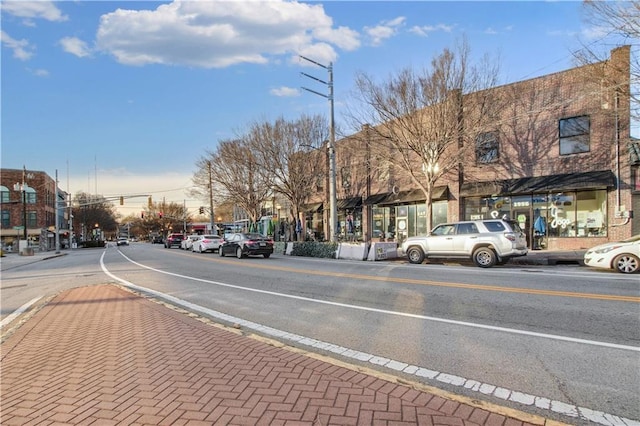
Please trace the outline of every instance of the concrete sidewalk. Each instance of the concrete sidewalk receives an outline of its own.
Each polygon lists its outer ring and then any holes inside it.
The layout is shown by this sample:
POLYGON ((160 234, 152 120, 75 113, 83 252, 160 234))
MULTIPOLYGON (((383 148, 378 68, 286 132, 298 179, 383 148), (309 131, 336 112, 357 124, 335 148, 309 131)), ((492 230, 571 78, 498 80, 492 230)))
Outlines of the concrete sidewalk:
POLYGON ((460 397, 418 384, 401 384, 390 376, 343 364, 235 330, 221 327, 112 285, 101 285, 68 290, 57 296, 3 340, 1 348, 2 365, 0 394, 1 410, 0 425, 44 424, 237 425, 417 425, 497 425, 510 426, 559 423, 510 409, 460 397))

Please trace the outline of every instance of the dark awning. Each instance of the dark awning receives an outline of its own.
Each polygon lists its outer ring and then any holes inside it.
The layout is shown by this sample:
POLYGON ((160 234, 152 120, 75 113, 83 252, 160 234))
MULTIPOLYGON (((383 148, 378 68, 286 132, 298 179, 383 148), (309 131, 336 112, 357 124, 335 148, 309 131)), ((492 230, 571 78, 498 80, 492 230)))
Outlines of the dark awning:
MULTIPOLYGON (((412 189, 414 190, 401 191, 396 194, 390 193, 386 193, 384 198, 376 199, 374 203, 368 201, 378 196, 372 196, 366 199, 364 204, 390 205, 417 202, 425 202, 426 198, 423 189, 412 189)), ((432 201, 447 200, 449 193, 448 186, 438 186, 433 188, 432 195, 432 201)))
POLYGON ((339 210, 352 209, 361 205, 362 203, 362 197, 350 197, 352 198, 340 199, 342 200, 337 200, 337 209, 339 210))
POLYGON ((313 213, 317 212, 321 210, 323 206, 323 203, 321 202, 319 203, 315 203, 304 205, 302 206, 302 210, 305 212, 313 212, 313 213))
POLYGON ((544 176, 505 180, 493 182, 488 182, 466 183, 461 186, 460 196, 464 197, 486 195, 500 195, 524 193, 547 192, 555 192, 584 189, 603 189, 617 186, 615 176, 611 171, 596 171, 594 172, 585 172, 544 176))
POLYGON ((379 194, 371 195, 364 200, 363 204, 368 205, 374 205, 378 204, 384 200, 390 195, 392 195, 392 193, 383 193, 379 194))

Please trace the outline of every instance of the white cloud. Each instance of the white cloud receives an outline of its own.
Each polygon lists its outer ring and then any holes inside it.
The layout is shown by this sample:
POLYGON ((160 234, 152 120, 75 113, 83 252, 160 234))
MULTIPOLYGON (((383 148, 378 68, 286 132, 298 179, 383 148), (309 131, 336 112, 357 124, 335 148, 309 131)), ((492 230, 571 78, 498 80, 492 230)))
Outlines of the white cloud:
POLYGON ((370 37, 372 45, 377 46, 381 44, 384 40, 389 38, 397 34, 399 28, 404 25, 406 18, 404 17, 397 17, 396 19, 381 22, 379 25, 372 27, 365 27, 364 32, 370 37))
POLYGON ((35 49, 28 41, 24 39, 20 40, 16 40, 11 37, 4 31, 0 31, 0 39, 3 46, 13 50, 13 56, 20 60, 27 61, 33 56, 33 52, 35 49))
POLYGON ((40 77, 47 77, 49 76, 49 72, 47 70, 41 69, 35 69, 33 70, 28 70, 34 75, 40 77))
POLYGON ((452 32, 455 26, 454 25, 438 24, 433 26, 429 25, 421 26, 416 26, 412 27, 409 31, 415 34, 422 36, 429 36, 429 34, 435 32, 440 31, 448 33, 452 32))
POLYGON ((265 1, 217 1, 176 1, 158 6, 155 10, 130 10, 120 9, 102 16, 96 38, 96 45, 98 49, 114 56, 118 62, 129 65, 163 64, 212 68, 220 68, 243 63, 264 64, 283 55, 292 57, 311 52, 322 52, 319 61, 333 60, 338 56, 334 48, 349 50, 357 49, 360 43, 356 32, 345 27, 334 28, 332 19, 326 15, 322 5, 301 3, 281 0, 265 1))
POLYGON ((25 18, 27 25, 32 25, 32 19, 44 19, 50 21, 65 21, 69 18, 62 13, 52 1, 40 0, 36 1, 10 0, 8 1, 4 0, 2 3, 2 12, 11 14, 18 17, 25 18))
POLYGON ((274 88, 270 90, 270 94, 280 97, 293 97, 300 96, 300 91, 296 88, 286 87, 282 86, 284 87, 274 88))
POLYGON ((86 42, 83 41, 75 37, 63 37, 60 41, 63 50, 74 55, 78 57, 85 57, 91 55, 91 51, 86 42))

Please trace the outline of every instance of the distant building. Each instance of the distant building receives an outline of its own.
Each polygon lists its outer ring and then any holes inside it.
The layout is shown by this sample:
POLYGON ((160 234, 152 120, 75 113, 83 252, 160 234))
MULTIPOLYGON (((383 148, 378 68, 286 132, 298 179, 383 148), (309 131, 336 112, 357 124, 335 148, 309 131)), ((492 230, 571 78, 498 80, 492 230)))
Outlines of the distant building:
MULTIPOLYGON (((3 250, 18 250, 18 241, 24 239, 26 225, 26 236, 32 246, 38 247, 42 250, 55 250, 56 199, 59 207, 67 206, 68 194, 56 187, 56 181, 44 172, 22 169, 0 169, 0 203, 1 207, 0 226, 0 236, 3 250)), ((69 240, 68 211, 64 208, 58 208, 57 212, 61 244, 68 245, 69 240)))

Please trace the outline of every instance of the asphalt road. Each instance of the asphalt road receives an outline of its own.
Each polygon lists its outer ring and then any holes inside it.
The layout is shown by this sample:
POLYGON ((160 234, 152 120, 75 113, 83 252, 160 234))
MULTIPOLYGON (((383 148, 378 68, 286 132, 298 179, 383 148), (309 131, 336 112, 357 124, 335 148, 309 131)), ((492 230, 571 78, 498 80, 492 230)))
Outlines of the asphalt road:
POLYGON ((142 286, 196 305, 204 315, 230 315, 226 322, 251 321, 242 327, 255 327, 274 338, 273 331, 260 329, 265 326, 291 334, 280 337, 288 344, 320 352, 448 390, 573 423, 587 423, 571 417, 572 406, 595 410, 605 420, 609 414, 629 420, 640 420, 640 283, 637 276, 627 276, 572 266, 505 266, 486 270, 471 266, 449 265, 411 265, 401 262, 354 262, 289 257, 276 254, 269 259, 258 258, 238 259, 166 249, 158 245, 135 243, 125 247, 79 251, 70 256, 2 272, 3 317, 11 309, 38 295, 55 293, 65 287, 110 282, 142 286), (507 400, 501 398, 500 388, 510 392, 507 400), (492 386, 499 389, 489 395, 485 391, 492 386))

